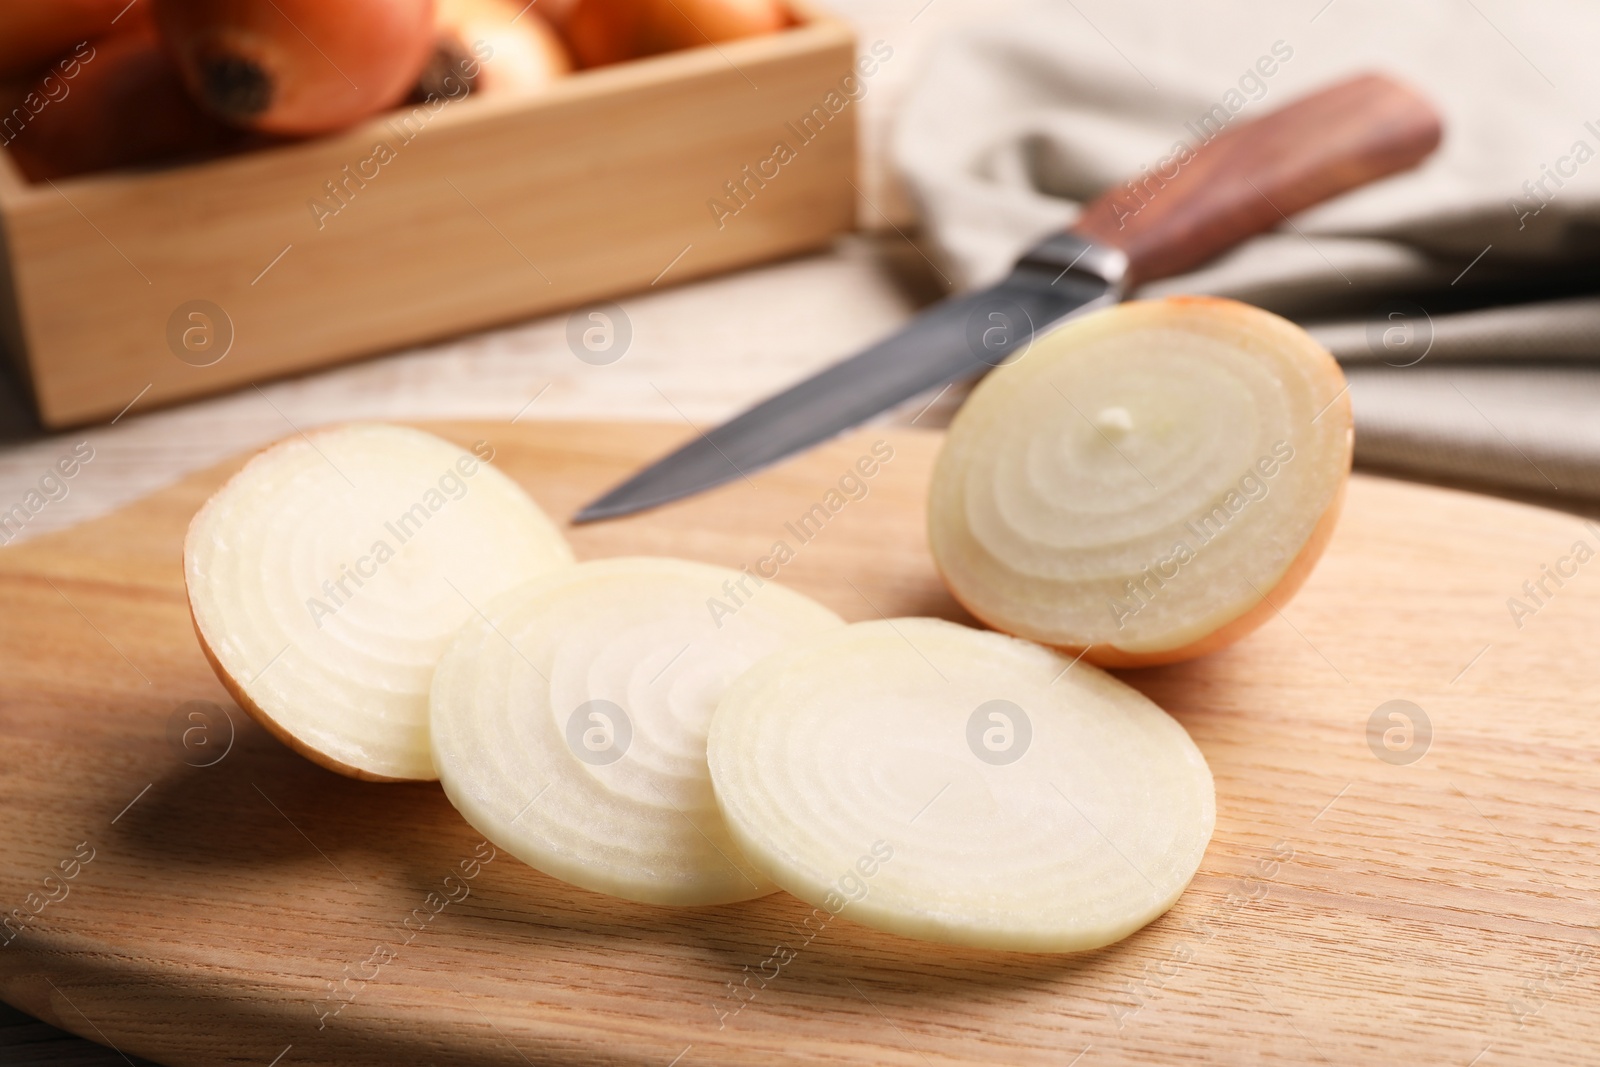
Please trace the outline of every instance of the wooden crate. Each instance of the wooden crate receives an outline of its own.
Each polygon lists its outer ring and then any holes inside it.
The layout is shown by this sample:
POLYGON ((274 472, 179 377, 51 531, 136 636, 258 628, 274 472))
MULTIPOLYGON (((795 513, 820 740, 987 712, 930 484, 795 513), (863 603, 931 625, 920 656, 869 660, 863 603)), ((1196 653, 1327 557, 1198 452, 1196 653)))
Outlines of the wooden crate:
POLYGON ((55 428, 115 415, 143 391, 139 407, 207 393, 817 247, 854 223, 855 109, 840 85, 856 73, 853 33, 842 21, 807 10, 800 25, 778 34, 580 72, 536 97, 451 100, 435 113, 402 110, 338 135, 198 164, 29 184, 0 151, 0 336, 31 385, 42 421, 55 428), (770 163, 780 141, 793 155, 770 163))

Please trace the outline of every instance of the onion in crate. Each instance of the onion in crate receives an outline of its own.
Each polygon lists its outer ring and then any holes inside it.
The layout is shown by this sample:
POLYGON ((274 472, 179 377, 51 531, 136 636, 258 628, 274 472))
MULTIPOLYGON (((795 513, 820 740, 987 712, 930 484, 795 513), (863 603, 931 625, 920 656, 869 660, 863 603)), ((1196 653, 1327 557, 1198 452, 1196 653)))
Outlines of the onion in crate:
POLYGON ((574 62, 560 36, 536 11, 509 0, 437 0, 435 51, 420 79, 415 95, 424 99, 432 96, 455 97, 464 89, 487 96, 536 91, 571 72, 574 62))
POLYGON ((48 64, 72 53, 78 46, 115 31, 131 29, 136 24, 147 22, 152 0, 3 0, 0 4, 0 80, 36 75, 48 64))
POLYGON ((990 949, 1035 952, 1085 951, 1123 938, 1171 908, 1198 869, 1215 822, 1214 786, 1206 761, 1181 725, 1137 691, 1101 671, 1033 643, 932 618, 863 622, 825 633, 757 664, 730 688, 712 720, 708 760, 717 800, 735 843, 764 875, 821 911, 900 935, 990 949))
POLYGON ((581 563, 507 593, 464 627, 439 663, 432 687, 432 741, 441 785, 467 821, 494 844, 551 876, 599 892, 652 904, 707 905, 747 899, 775 889, 732 845, 713 796, 704 747, 711 717, 727 686, 753 663, 796 642, 843 625, 835 614, 800 594, 741 572, 669 558, 618 558, 581 563))
POLYGON ((110 34, 76 45, 24 90, 15 91, 4 113, 13 124, 7 149, 26 177, 36 182, 134 165, 171 162, 219 154, 240 146, 247 136, 202 111, 187 94, 177 68, 163 48, 150 21, 128 15, 110 34))
POLYGON ((1352 414, 1343 376, 1330 354, 1296 325, 1249 305, 1207 297, 1126 303, 1076 320, 1034 342, 1020 358, 989 373, 956 416, 936 464, 930 497, 929 536, 934 558, 952 594, 975 615, 996 629, 1078 653, 1103 666, 1138 666, 1178 661, 1224 647, 1269 619, 1302 584, 1332 535, 1352 459, 1352 414))
POLYGON ((778 0, 577 0, 564 21, 564 33, 583 66, 593 66, 779 31, 789 23, 789 13, 778 0))
POLYGON ((194 96, 211 112, 240 127, 287 135, 313 134, 344 128, 400 102, 410 91, 435 48, 433 0, 155 0, 157 22, 194 96))
POLYGON ((377 780, 424 780, 436 778, 428 741, 428 692, 439 656, 457 629, 500 592, 573 561, 561 533, 524 491, 492 465, 492 444, 481 441, 470 451, 418 430, 387 425, 356 425, 289 438, 254 457, 196 513, 184 543, 184 569, 190 609, 202 649, 233 698, 275 735, 315 762, 353 777, 377 780))

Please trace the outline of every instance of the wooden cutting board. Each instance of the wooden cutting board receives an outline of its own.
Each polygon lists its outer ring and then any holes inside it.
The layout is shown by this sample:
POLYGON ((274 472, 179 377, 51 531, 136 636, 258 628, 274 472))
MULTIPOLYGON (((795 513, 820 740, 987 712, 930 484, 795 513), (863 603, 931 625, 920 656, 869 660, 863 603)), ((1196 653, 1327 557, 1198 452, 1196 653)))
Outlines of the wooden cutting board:
MULTIPOLYGON (((1034 957, 942 948, 882 935, 837 918, 817 932, 801 929, 810 909, 786 896, 698 911, 639 906, 570 888, 485 849, 433 785, 370 785, 339 778, 295 756, 234 709, 202 659, 186 618, 179 549, 189 515, 238 462, 197 475, 117 514, 0 554, 0 909, 26 921, 0 953, 0 998, 66 1029, 172 1065, 453 1064, 965 1064, 1591 1064, 1600 1041, 1600 663, 1600 562, 1562 562, 1578 539, 1600 548, 1600 533, 1570 516, 1450 491, 1357 477, 1331 550, 1299 597, 1246 642, 1199 662, 1123 675, 1180 718, 1207 755, 1218 784, 1217 832, 1196 880, 1172 912, 1120 944, 1077 957, 1034 957), (182 705, 209 700, 232 711, 232 747, 222 718, 186 748, 182 705), (1521 590, 1544 566, 1575 572, 1535 605, 1521 590), (1431 738, 1414 710, 1390 720, 1394 699, 1423 708, 1431 738), (1511 596, 1537 609, 1513 620, 1511 596)), ((571 531, 579 555, 672 554, 739 567, 788 542, 796 554, 780 578, 854 619, 921 613, 963 618, 935 578, 922 533, 924 494, 938 435, 896 428, 858 434, 724 490, 640 517, 571 531), (790 527, 881 437, 895 456, 805 544, 790 527)), ((462 443, 492 440, 499 464, 559 516, 684 436, 681 426, 448 424, 431 428, 462 443)))

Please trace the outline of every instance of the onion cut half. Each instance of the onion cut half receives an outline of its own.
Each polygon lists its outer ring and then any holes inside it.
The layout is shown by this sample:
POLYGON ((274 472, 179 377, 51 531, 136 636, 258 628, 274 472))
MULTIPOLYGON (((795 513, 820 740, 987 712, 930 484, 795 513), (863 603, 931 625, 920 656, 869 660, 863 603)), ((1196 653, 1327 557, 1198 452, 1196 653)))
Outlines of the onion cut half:
POLYGON ((1188 297, 1125 304, 1081 318, 1037 340, 1022 358, 989 374, 955 417, 937 462, 930 495, 929 534, 933 556, 953 595, 977 617, 1003 631, 1076 652, 1103 666, 1136 666, 1172 662, 1220 649, 1266 621, 1297 590, 1319 557, 1334 527, 1351 463, 1353 424, 1344 378, 1332 356, 1300 328, 1270 313, 1234 301, 1188 297))
POLYGON ((717 799, 736 843, 775 883, 817 907, 891 933, 982 948, 1035 952, 1085 951, 1121 939, 1166 911, 1190 883, 1215 825, 1214 786, 1206 762, 1181 725, 1136 691, 1106 674, 1036 644, 935 619, 898 619, 855 624, 813 640, 755 666, 729 690, 714 718, 708 753, 717 799))
POLYGON ((804 638, 843 626, 837 615, 798 593, 722 568, 672 559, 620 558, 582 563, 507 593, 456 636, 437 669, 432 692, 432 740, 439 776, 448 797, 470 824, 494 844, 553 877, 595 891, 646 903, 684 905, 724 904, 770 893, 775 887, 745 861, 729 838, 712 791, 704 750, 711 717, 727 686, 753 663, 804 638))
POLYGON ((470 452, 423 431, 388 425, 356 425, 289 438, 254 457, 197 512, 188 529, 183 559, 189 604, 200 644, 217 675, 241 707, 297 751, 338 773, 370 780, 429 780, 435 777, 428 741, 427 702, 434 667, 453 633, 497 594, 574 559, 561 533, 520 487, 489 464, 493 446, 481 441, 470 452))

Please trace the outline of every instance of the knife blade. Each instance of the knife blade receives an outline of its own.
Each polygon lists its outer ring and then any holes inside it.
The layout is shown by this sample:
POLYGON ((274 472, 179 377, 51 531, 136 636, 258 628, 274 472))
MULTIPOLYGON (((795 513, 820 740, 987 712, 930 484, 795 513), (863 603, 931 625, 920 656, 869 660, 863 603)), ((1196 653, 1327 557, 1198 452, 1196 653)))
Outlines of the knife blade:
POLYGON ((640 472, 583 508, 573 522, 596 521, 651 507, 748 475, 811 445, 824 441, 901 401, 1016 358, 1037 333, 1081 312, 1120 301, 1126 257, 1118 250, 1095 245, 1073 234, 1058 234, 1022 257, 1004 282, 985 290, 942 301, 884 340, 753 407, 640 472))
POLYGON ((1024 253, 1004 280, 987 289, 941 301, 892 335, 743 412, 633 475, 577 512, 574 524, 614 518, 663 504, 749 475, 927 391, 988 371, 1023 353, 1032 340, 1076 315, 1115 303, 1139 283, 1184 272, 1315 203, 1421 162, 1440 142, 1441 121, 1427 101, 1407 86, 1369 73, 1312 94, 1252 122, 1228 126, 1198 148, 1168 157, 1178 168, 1170 179, 1162 168, 1108 191, 1086 207, 1071 230, 1047 238, 1024 253))

